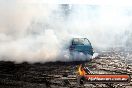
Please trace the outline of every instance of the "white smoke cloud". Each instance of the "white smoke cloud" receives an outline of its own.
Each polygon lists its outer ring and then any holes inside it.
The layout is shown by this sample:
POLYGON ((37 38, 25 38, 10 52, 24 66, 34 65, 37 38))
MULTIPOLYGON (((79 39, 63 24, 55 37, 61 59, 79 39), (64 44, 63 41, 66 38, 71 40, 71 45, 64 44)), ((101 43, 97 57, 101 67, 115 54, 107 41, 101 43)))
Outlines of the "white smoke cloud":
POLYGON ((69 18, 73 20, 69 23, 71 27, 72 32, 78 33, 88 37, 94 45, 99 47, 106 48, 116 46, 124 46, 125 42, 122 42, 124 38, 120 39, 121 36, 125 37, 124 34, 125 31, 131 31, 128 28, 132 21, 132 15, 129 15, 128 17, 128 13, 131 13, 132 10, 127 11, 125 10, 132 7, 113 6, 101 6, 79 5, 75 5, 73 9, 74 9, 74 11, 71 16, 71 17, 69 18), (77 30, 74 30, 75 29, 77 30))
POLYGON ((16 0, 12 1, 1 1, 0 16, 0 60, 10 61, 21 62, 25 61, 30 62, 44 62, 51 61, 64 60, 69 59, 68 51, 64 49, 66 49, 71 38, 76 37, 87 37, 91 42, 93 46, 99 48, 99 49, 104 48, 108 48, 117 45, 121 46, 125 46, 125 44, 128 38, 128 36, 124 36, 125 31, 130 31, 130 26, 132 18, 132 12, 131 7, 117 6, 112 6, 90 5, 72 5, 68 6, 56 4, 45 4, 44 5, 43 0, 37 1, 38 0, 26 1, 27 0, 19 1, 21 0, 15 1, 16 0))

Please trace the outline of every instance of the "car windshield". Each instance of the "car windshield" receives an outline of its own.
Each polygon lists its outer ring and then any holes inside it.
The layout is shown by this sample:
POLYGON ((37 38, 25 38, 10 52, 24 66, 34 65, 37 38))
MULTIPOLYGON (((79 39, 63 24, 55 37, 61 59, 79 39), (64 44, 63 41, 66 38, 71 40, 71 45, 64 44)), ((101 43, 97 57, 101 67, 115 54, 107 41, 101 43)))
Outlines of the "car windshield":
POLYGON ((91 45, 88 39, 84 38, 76 38, 74 39, 73 40, 73 44, 78 45, 91 45))

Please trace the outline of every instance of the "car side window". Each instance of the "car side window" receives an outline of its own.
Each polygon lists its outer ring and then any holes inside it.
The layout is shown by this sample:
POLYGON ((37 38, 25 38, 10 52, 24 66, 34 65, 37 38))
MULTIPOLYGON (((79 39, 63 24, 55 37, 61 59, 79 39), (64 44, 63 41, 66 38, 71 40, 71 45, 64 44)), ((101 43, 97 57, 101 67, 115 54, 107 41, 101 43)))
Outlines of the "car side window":
POLYGON ((78 45, 78 39, 73 39, 72 42, 73 45, 78 45))
POLYGON ((86 45, 90 45, 92 44, 88 41, 90 40, 84 39, 83 44, 86 45))
POLYGON ((81 39, 73 39, 72 44, 75 45, 84 45, 83 42, 83 40, 81 39))

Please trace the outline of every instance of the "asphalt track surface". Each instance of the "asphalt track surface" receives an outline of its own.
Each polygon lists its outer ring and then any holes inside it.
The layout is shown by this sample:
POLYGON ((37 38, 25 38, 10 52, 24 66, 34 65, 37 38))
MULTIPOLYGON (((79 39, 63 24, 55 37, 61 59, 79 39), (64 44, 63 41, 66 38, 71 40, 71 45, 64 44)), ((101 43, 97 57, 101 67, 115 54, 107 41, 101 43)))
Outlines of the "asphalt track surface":
POLYGON ((25 62, 18 64, 11 62, 0 61, 0 88, 132 88, 132 81, 126 84, 93 84, 86 84, 82 86, 78 85, 76 76, 77 78, 78 66, 81 64, 85 64, 93 73, 100 74, 130 74, 128 75, 132 76, 132 67, 131 60, 128 61, 127 66, 124 60, 120 57, 119 56, 119 54, 114 53, 102 52, 104 53, 97 58, 91 61, 87 61, 83 62, 82 61, 74 62, 56 62, 38 63, 30 64, 26 62, 25 62))

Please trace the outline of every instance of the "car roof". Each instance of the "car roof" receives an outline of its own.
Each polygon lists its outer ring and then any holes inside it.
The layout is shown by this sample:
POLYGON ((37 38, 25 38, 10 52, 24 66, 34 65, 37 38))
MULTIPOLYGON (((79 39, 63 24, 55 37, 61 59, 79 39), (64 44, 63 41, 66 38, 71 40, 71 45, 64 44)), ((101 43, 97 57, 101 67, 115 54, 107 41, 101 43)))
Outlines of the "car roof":
POLYGON ((79 40, 80 39, 86 39, 90 44, 91 45, 90 41, 86 38, 73 38, 72 41, 73 43, 75 40, 75 39, 79 40))
POLYGON ((89 38, 74 38, 71 40, 78 39, 86 39, 90 42, 88 39, 89 38))

